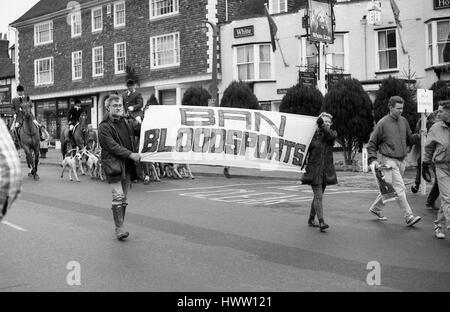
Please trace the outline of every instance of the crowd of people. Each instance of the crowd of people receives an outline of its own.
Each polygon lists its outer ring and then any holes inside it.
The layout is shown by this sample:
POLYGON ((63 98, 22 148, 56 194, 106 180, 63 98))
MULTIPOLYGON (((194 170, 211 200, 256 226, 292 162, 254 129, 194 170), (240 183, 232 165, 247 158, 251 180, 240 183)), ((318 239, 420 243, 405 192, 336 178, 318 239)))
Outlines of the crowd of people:
MULTIPOLYGON (((101 159, 104 172, 111 187, 112 197, 111 205, 116 235, 119 240, 124 240, 130 234, 123 228, 128 200, 128 191, 132 182, 140 178, 147 184, 149 180, 148 169, 140 163, 140 157, 138 146, 141 125, 145 110, 156 102, 151 97, 145 104, 142 95, 136 89, 134 81, 128 80, 127 89, 123 94, 111 94, 105 101, 106 113, 98 128, 98 142, 101 149, 101 159)), ((403 214, 405 226, 413 226, 422 219, 414 213, 407 200, 406 187, 403 178, 406 166, 406 157, 412 145, 420 146, 421 136, 419 124, 416 133, 412 132, 406 119, 402 115, 405 100, 398 96, 392 96, 388 104, 389 112, 376 125, 367 145, 369 167, 374 171, 383 166, 386 180, 391 183, 396 193, 396 203, 403 214)), ((438 195, 442 200, 434 225, 435 237, 444 238, 450 215, 450 104, 442 104, 427 122, 427 134, 424 159, 419 159, 416 180, 412 189, 414 193, 418 191, 421 175, 426 181, 431 182, 430 168, 435 174, 435 182, 427 201, 428 206, 433 207, 438 195)), ((310 185, 314 195, 311 205, 308 221, 309 226, 318 228, 322 233, 330 227, 324 220, 323 196, 327 185, 337 184, 337 177, 333 160, 333 149, 337 135, 333 127, 333 115, 323 111, 317 118, 317 127, 306 156, 304 166, 305 171, 301 178, 302 183, 310 185)), ((20 168, 16 151, 9 135, 5 135, 6 125, 1 121, 0 157, 9 160, 1 163, 2 168, 1 185, 1 218, 20 192, 20 168)), ((23 93, 23 89, 20 85, 18 91, 19 97, 14 99, 15 118, 11 128, 15 130, 21 125, 21 102, 30 100, 23 93)), ((380 193, 367 210, 380 221, 387 222, 387 218, 383 213, 384 204, 380 193)), ((69 112, 70 137, 82 111, 79 101, 75 101, 75 105, 69 112)), ((48 147, 48 133, 40 123, 35 121, 36 126, 41 129, 41 151, 44 158, 48 147)))

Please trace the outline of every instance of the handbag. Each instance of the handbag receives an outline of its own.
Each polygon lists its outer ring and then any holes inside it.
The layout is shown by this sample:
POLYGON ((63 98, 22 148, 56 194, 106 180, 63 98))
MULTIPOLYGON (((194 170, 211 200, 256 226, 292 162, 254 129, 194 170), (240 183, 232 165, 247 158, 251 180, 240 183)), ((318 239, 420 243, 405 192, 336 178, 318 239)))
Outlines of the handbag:
POLYGON ((306 172, 304 172, 300 178, 302 184, 311 184, 313 181, 313 174, 311 170, 310 171, 306 170, 306 172))
POLYGON ((114 176, 121 175, 122 173, 122 167, 119 160, 115 159, 105 159, 107 160, 102 160, 102 166, 104 171, 106 175, 110 176, 114 176))

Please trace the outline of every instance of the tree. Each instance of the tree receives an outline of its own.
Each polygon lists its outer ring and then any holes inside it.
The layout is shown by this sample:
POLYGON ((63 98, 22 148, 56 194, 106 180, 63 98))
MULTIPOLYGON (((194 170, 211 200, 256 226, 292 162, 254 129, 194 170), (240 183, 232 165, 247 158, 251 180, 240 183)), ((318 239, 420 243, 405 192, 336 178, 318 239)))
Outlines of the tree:
POLYGON ((439 101, 450 100, 450 89, 447 85, 445 81, 439 80, 434 83, 433 84, 430 89, 433 90, 433 109, 437 111, 439 101))
POLYGON ((246 109, 260 109, 259 105, 258 100, 250 88, 245 82, 239 81, 233 81, 225 90, 222 98, 220 104, 221 107, 248 108, 246 109))
POLYGON ((197 106, 208 106, 208 100, 212 97, 209 93, 205 88, 201 87, 189 87, 184 94, 182 101, 182 105, 197 106))
POLYGON ((126 70, 125 81, 132 80, 133 80, 136 85, 139 85, 139 75, 137 74, 135 69, 128 65, 126 65, 126 70))
POLYGON ((146 106, 151 105, 160 105, 154 93, 152 93, 150 97, 147 101, 146 106))
POLYGON ((337 132, 337 142, 342 145, 344 152, 345 164, 351 164, 356 154, 362 147, 364 143, 368 142, 374 124, 372 112, 372 104, 368 95, 364 90, 360 82, 356 79, 343 79, 334 85, 325 96, 321 111, 329 113, 333 115, 333 121, 334 127, 337 132))
POLYGON ((388 104, 390 97, 396 95, 402 97, 405 101, 402 115, 408 120, 409 125, 411 129, 415 129, 416 124, 419 117, 417 111, 417 106, 412 93, 408 88, 405 82, 399 79, 390 76, 384 79, 383 80, 379 89, 376 93, 376 98, 374 102, 374 116, 376 123, 389 112, 388 104))
POLYGON ((280 112, 313 116, 318 116, 323 102, 323 96, 321 92, 317 89, 312 87, 304 87, 298 84, 290 88, 289 88, 286 94, 283 98, 279 108, 280 112))

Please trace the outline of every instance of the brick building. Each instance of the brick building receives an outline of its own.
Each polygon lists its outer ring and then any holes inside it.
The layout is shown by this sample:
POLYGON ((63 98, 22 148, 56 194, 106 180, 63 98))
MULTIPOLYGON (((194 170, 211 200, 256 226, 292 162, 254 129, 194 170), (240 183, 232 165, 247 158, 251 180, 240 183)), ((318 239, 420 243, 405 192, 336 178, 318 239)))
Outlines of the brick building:
POLYGON ((9 51, 9 41, 6 34, 0 34, 0 117, 4 118, 5 122, 9 122, 12 116, 12 90, 16 88, 15 81, 15 72, 13 60, 10 56, 9 51))
POLYGON ((76 98, 81 99, 83 107, 89 112, 90 123, 96 128, 104 113, 104 100, 109 93, 116 91, 122 92, 126 89, 125 84, 129 77, 138 78, 138 89, 143 95, 145 102, 153 92, 161 104, 175 104, 180 105, 183 94, 188 87, 201 86, 208 88, 211 81, 212 47, 212 30, 202 22, 206 20, 217 24, 233 17, 240 0, 122 0, 116 1, 94 0, 78 0, 75 6, 73 1, 61 0, 42 0, 9 26, 16 28, 18 67, 18 79, 36 105, 37 117, 44 122, 53 138, 59 138, 60 131, 67 123, 67 113, 76 98))

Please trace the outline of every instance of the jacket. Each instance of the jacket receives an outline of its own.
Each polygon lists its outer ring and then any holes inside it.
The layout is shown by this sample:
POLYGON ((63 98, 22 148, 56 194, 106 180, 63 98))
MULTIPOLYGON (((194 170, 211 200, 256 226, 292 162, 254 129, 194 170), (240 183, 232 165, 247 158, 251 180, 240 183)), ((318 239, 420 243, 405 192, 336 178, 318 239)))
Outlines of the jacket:
POLYGON ((424 157, 423 162, 429 163, 434 162, 436 167, 445 168, 449 168, 450 164, 450 130, 448 126, 442 121, 438 121, 431 127, 426 139, 424 157))
POLYGON ((322 127, 315 132, 307 153, 306 164, 306 171, 302 177, 302 184, 319 185, 323 184, 328 185, 337 184, 337 178, 334 166, 333 157, 333 148, 337 134, 335 130, 327 129, 326 127, 322 127))
POLYGON ((128 112, 131 116, 135 118, 139 115, 142 119, 143 118, 143 114, 142 109, 144 105, 143 98, 140 92, 135 91, 129 95, 128 96, 128 91, 127 91, 122 94, 122 95, 125 112, 128 112), (133 107, 133 111, 129 112, 128 109, 131 105, 133 107))
POLYGON ((13 98, 12 102, 12 106, 14 113, 15 115, 16 113, 16 122, 22 123, 24 118, 23 114, 22 105, 23 101, 27 100, 27 101, 31 100, 29 98, 29 96, 24 96, 23 99, 19 97, 17 97, 13 98))
POLYGON ((129 157, 131 153, 137 151, 137 145, 135 140, 135 136, 139 136, 140 132, 140 125, 133 119, 128 117, 124 117, 128 132, 127 134, 130 138, 132 145, 132 151, 125 148, 116 129, 113 119, 108 115, 100 124, 98 130, 99 143, 102 149, 101 154, 102 166, 113 166, 118 164, 122 172, 118 175, 109 175, 105 168, 106 177, 109 183, 116 183, 125 179, 127 174, 125 162, 129 157))
POLYGON ((397 119, 388 114, 379 121, 375 127, 375 129, 371 135, 367 148, 368 154, 368 159, 369 163, 373 160, 377 160, 377 149, 382 155, 400 160, 404 160, 408 153, 408 146, 411 146, 420 142, 420 134, 412 134, 407 120, 402 115, 397 119))
POLYGON ((75 107, 73 107, 69 110, 68 117, 68 123, 70 123, 74 125, 79 122, 80 117, 83 111, 83 109, 81 108, 77 110, 75 107))

